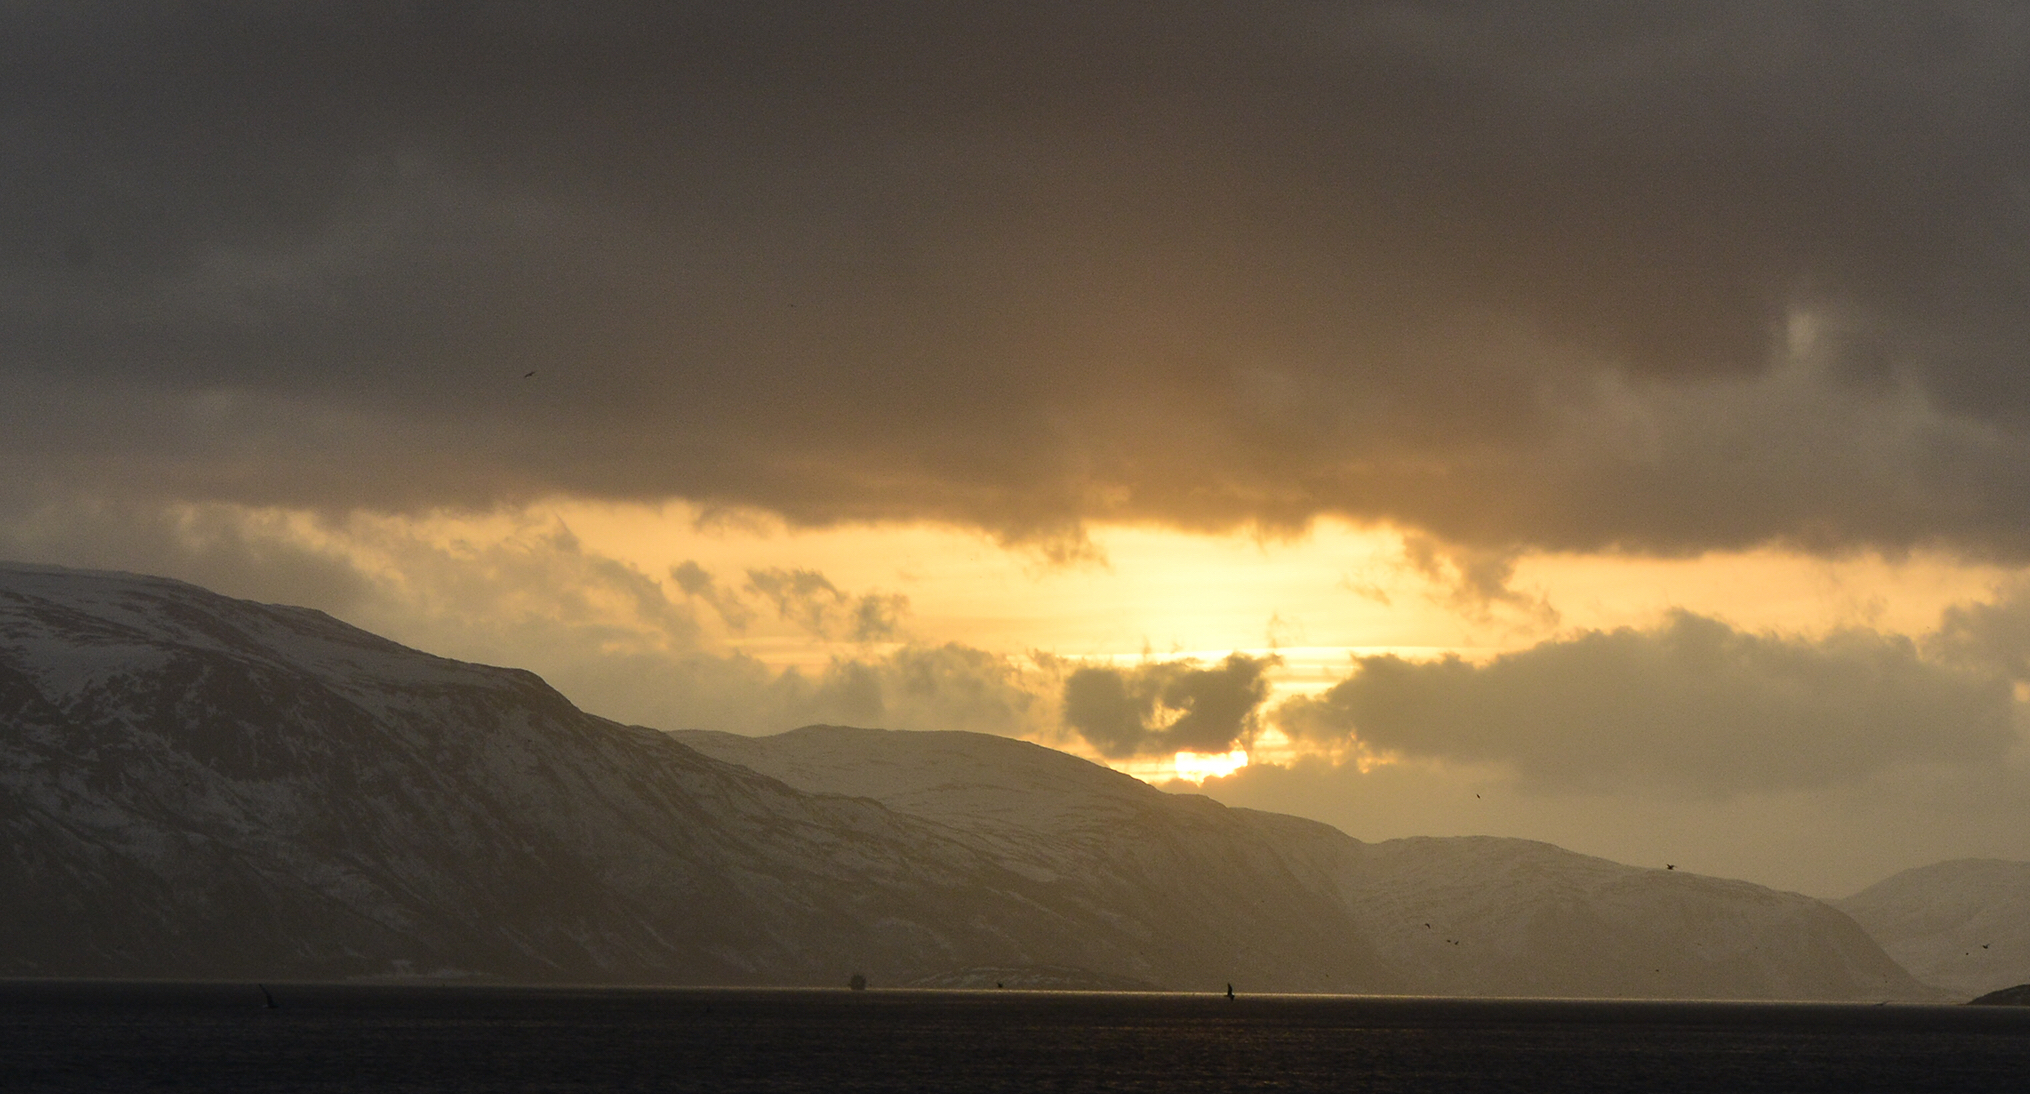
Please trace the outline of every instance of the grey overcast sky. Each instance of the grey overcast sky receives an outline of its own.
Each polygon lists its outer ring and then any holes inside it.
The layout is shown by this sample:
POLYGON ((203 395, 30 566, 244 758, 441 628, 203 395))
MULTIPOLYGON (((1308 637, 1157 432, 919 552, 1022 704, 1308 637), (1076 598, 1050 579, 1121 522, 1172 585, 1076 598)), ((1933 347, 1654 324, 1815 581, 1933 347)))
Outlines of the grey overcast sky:
POLYGON ((1212 528, 1334 514, 1399 522, 1473 544, 1678 552, 1782 540, 1818 547, 1935 543, 2023 557, 2030 215, 2026 14, 2015 5, 738 3, 11 5, 3 17, 0 336, 14 487, 316 506, 486 504, 549 492, 755 504, 804 520, 924 518, 974 523, 1010 537, 1050 536, 1097 517, 1212 528), (1810 364, 1779 406, 1730 404, 1713 382, 1768 373, 1801 354, 1810 364))

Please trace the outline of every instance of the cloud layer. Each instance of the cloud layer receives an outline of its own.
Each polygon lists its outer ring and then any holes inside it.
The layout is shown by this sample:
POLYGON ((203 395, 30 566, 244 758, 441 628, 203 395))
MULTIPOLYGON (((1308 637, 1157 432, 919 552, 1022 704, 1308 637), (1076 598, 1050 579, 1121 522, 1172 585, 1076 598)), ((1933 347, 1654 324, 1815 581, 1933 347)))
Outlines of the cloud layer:
POLYGON ((1246 742, 1257 726, 1256 713, 1269 694, 1265 673, 1273 661, 1235 653, 1209 668, 1191 659, 1153 661, 1127 669, 1088 665, 1072 669, 1064 680, 1061 715, 1066 728, 1077 731, 1101 755, 1112 759, 1188 751, 1204 754, 1224 753, 1246 742))
POLYGON ((509 503, 555 494, 761 506, 801 521, 942 519, 1069 550, 1090 518, 1202 527, 1297 525, 1322 512, 1395 523, 1480 550, 1610 547, 1669 553, 1778 541, 1818 548, 1929 543, 2030 558, 2030 386, 2019 352, 2030 340, 2029 15, 2008 4, 1419 5, 867 2, 826 8, 743 0, 668 5, 11 5, 0 22, 0 445, 11 512, 71 497, 381 510, 509 503))
MULTIPOLYGON (((592 712, 646 725, 765 733, 814 722, 991 732, 1125 758, 1250 746, 1256 764, 1204 788, 1225 801, 1328 820, 1363 838, 1487 833, 1544 839, 1633 862, 1659 862, 1841 896, 1907 865, 1966 855, 2030 856, 2021 815, 2030 802, 2030 745, 2009 686, 2030 677, 2030 598, 2019 588, 1947 610, 1937 630, 1913 640, 1862 629, 1810 635, 1752 632, 1686 613, 1646 627, 1572 633, 1481 664, 1367 658, 1333 690, 1279 707, 1262 697, 1263 662, 1250 658, 1112 666, 913 640, 904 619, 891 644, 867 645, 836 629, 830 652, 789 673, 723 646, 722 611, 750 612, 743 638, 819 643, 744 584, 747 570, 794 575, 802 568, 777 553, 762 567, 677 565, 667 579, 607 555, 540 511, 521 520, 423 522, 357 515, 329 523, 306 515, 199 505, 165 513, 100 505, 48 512, 0 529, 0 554, 173 574, 253 599, 310 604, 433 653, 534 669, 592 712), (1290 760, 1270 727, 1320 751, 1290 760), (1395 764, 1353 764, 1379 750, 1395 752, 1395 764)), ((877 595, 826 577, 816 596, 828 609, 877 595)))
POLYGON ((1411 757, 1504 767, 1536 790, 1601 790, 1638 785, 1718 795, 1854 784, 1901 764, 1977 765, 2001 761, 2015 742, 2009 684, 1999 675, 1950 667, 1920 657, 1916 644, 1905 638, 1849 629, 1818 639, 1744 633, 1714 620, 1679 611, 1653 629, 1625 628, 1550 641, 1476 665, 1452 657, 1420 663, 1389 656, 1359 658, 1355 672, 1320 697, 1296 699, 1278 709, 1278 725, 1294 737, 1328 744, 1357 740, 1370 749, 1411 757))

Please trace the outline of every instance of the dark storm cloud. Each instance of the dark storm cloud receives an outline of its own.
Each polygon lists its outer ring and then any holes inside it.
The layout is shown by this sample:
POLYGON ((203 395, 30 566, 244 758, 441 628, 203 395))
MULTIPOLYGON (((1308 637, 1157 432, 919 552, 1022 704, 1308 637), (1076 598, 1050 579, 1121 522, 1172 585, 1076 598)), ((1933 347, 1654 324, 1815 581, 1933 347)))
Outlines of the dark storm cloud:
POLYGON ((1460 762, 1506 764, 1533 787, 1582 790, 1661 784, 1717 794, 1851 783, 1900 763, 1980 764, 2003 760, 2013 739, 2009 685, 1997 675, 1948 667, 1926 660, 1909 640, 1865 631, 1838 632, 1820 641, 1745 633, 1713 620, 1680 611, 1656 629, 1588 632, 1473 665, 1456 658, 1414 663, 1392 656, 1360 657, 1355 672, 1320 697, 1294 699, 1278 709, 1278 723, 1293 736, 1326 742, 1356 738, 1371 748, 1460 762))
POLYGON ((1235 653, 1211 668, 1190 660, 1150 663, 1127 669, 1093 666, 1079 667, 1066 677, 1062 693, 1063 721, 1103 755, 1112 758, 1186 750, 1206 754, 1227 752, 1254 730, 1256 711, 1268 695, 1264 672, 1274 661, 1235 653))
POLYGON ((2030 427, 2030 141, 2030 16, 2012 5, 1484 5, 916 3, 13 5, 0 14, 0 454, 29 500, 82 495, 379 508, 524 500, 556 492, 769 507, 799 521, 930 518, 976 524, 1011 538, 1071 542, 1085 518, 1292 526, 1320 513, 1397 520, 1455 545, 1681 551, 1780 540, 1818 548, 1934 542, 2025 556, 2030 427))

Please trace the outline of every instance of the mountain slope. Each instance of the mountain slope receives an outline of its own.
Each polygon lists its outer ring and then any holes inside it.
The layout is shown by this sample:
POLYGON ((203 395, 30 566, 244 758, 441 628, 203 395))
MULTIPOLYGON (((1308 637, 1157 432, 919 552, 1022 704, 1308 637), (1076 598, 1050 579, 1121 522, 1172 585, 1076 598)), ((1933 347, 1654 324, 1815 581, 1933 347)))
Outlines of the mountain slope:
MULTIPOLYGON (((1263 853, 1234 812, 1206 798, 1166 794, 1129 776, 1029 742, 969 733, 908 733, 840 727, 809 727, 765 738, 685 730, 672 735, 711 756, 753 768, 805 790, 876 800, 902 814, 934 822, 948 835, 1026 878, 1054 888, 1069 888, 1092 902, 1090 910, 1154 941, 1172 934, 1216 940, 1230 973, 1195 983, 1206 988, 1237 980, 1251 990, 1402 991, 1410 987, 1370 946, 1331 894, 1299 877, 1282 859, 1263 853)), ((1131 969, 1091 967, 1104 972, 1163 982, 1131 969)))
POLYGON ((1304 856, 1339 894, 1364 934, 1415 972, 1419 990, 1436 994, 1767 999, 1936 999, 1886 954, 1852 920, 1820 901, 1739 881, 1620 864, 1535 841, 1490 837, 1410 838, 1365 845, 1324 826, 1273 814, 1252 813, 1286 854, 1304 856))
POLYGON ((410 651, 310 611, 236 602, 165 580, 7 566, 0 576, 0 891, 6 891, 0 969, 11 975, 338 975, 443 969, 533 979, 833 982, 853 960, 904 972, 942 934, 957 952, 1016 923, 969 924, 973 903, 1020 881, 917 823, 865 802, 813 797, 690 751, 657 734, 585 716, 530 673, 462 664, 410 651))
POLYGON ((1168 908, 1128 885, 1016 870, 942 827, 865 799, 801 792, 763 774, 707 757, 660 732, 618 725, 580 712, 530 673, 453 662, 406 649, 308 610, 246 603, 165 579, 0 564, 0 894, 0 976, 314 977, 440 973, 530 980, 841 984, 855 970, 889 985, 958 968, 1062 966, 1173 986, 1208 987, 1236 978, 1287 989, 1384 987, 1356 935, 1325 923, 1262 940, 1239 918, 1168 908))
POLYGON ((1171 795, 1095 764, 1023 742, 965 733, 900 733, 838 727, 810 727, 762 739, 689 731, 677 736, 709 754, 754 768, 803 789, 866 796, 907 814, 933 820, 1030 877, 1095 871, 1131 878, 1172 852, 1165 835, 1186 832, 1190 856, 1237 871, 1225 885, 1258 886, 1270 874, 1337 905, 1335 920, 1371 943, 1404 991, 1440 994, 1727 998, 1929 998, 1851 920, 1818 901, 1741 882, 1625 866, 1531 841, 1493 838, 1417 839, 1365 844, 1316 821, 1220 806, 1197 795, 1171 795))
POLYGON ((1966 998, 2030 981, 2030 863, 1988 859, 1960 859, 1904 871, 1834 904, 1861 924, 1880 945, 1916 977, 1966 998))

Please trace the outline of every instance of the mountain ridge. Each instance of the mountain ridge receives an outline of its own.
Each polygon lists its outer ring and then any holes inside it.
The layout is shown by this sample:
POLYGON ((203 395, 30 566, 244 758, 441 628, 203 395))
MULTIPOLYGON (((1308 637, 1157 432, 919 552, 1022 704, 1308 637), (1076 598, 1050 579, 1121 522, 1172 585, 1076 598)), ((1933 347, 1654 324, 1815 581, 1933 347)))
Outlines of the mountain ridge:
POLYGON ((534 674, 432 657, 307 609, 234 600, 167 578, 0 563, 0 892, 0 975, 326 979, 443 976, 535 981, 839 985, 856 972, 879 984, 960 981, 996 970, 1193 990, 1586 994, 1857 998, 1922 991, 1843 916, 1792 894, 1621 866, 1518 840, 1363 843, 1322 824, 1165 792, 1075 757, 1009 738, 814 727, 764 739, 626 726, 582 712, 534 674), (1737 952, 1680 923, 1677 934, 1640 928, 1657 911, 1744 928, 1768 950, 1737 952), (1635 974, 1636 953, 1642 946, 1671 950, 1687 965, 1662 982, 1635 974), (1533 950, 1576 963, 1563 975, 1542 974, 1533 950))
POLYGON ((1151 827, 1144 817, 1165 813, 1228 858, 1274 859, 1309 891, 1329 897, 1411 992, 1431 994, 1626 997, 1938 999, 1938 993, 1912 979, 1847 916, 1812 898, 1739 881, 1628 866, 1534 841, 1493 837, 1424 837, 1368 844, 1319 821, 1222 805, 1200 795, 1168 793, 1113 770, 1027 742, 960 732, 902 732, 838 726, 809 726, 763 738, 690 730, 674 734, 705 752, 766 772, 803 789, 862 795, 967 834, 983 850, 1018 847, 1022 867, 1034 871, 1122 872, 1152 859, 1137 843, 1151 827))
POLYGON ((1862 924, 1884 949, 1922 981, 1943 987, 1961 996, 1976 996, 2030 981, 2030 863, 1996 859, 1969 858, 1943 861, 1902 871, 1833 904, 1862 924))
POLYGON ((841 984, 852 971, 892 984, 967 966, 1063 966, 1176 987, 1206 986, 1232 978, 1237 966, 1285 990, 1387 990, 1360 941, 1291 914, 1287 935, 1264 942, 1236 923, 1144 905, 1129 915, 1076 879, 1027 878, 936 826, 865 799, 802 792, 751 769, 709 758, 660 732, 585 715, 533 674, 433 658, 309 611, 235 601, 186 584, 138 576, 0 565, 0 890, 22 895, 0 909, 0 975, 347 977, 421 972, 547 981, 841 984))

